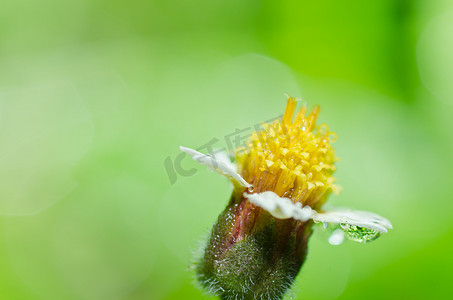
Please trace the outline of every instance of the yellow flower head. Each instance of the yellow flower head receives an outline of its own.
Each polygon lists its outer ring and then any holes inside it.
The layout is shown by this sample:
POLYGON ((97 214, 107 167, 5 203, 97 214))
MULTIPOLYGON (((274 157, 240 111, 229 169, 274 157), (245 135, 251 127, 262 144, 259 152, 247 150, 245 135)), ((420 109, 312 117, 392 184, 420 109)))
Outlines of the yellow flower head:
POLYGON ((238 162, 239 172, 245 180, 253 185, 255 193, 271 191, 282 197, 290 198, 294 203, 298 202, 316 209, 321 207, 331 191, 337 192, 339 187, 334 184, 335 178, 331 176, 335 170, 334 164, 337 160, 334 149, 330 144, 336 140, 336 134, 330 131, 326 124, 316 125, 316 120, 320 109, 316 105, 309 114, 305 105, 300 108, 293 121, 293 117, 296 107, 296 98, 288 97, 286 109, 282 119, 276 120, 269 124, 263 124, 263 130, 254 132, 246 143, 246 147, 236 148, 236 158, 238 162))

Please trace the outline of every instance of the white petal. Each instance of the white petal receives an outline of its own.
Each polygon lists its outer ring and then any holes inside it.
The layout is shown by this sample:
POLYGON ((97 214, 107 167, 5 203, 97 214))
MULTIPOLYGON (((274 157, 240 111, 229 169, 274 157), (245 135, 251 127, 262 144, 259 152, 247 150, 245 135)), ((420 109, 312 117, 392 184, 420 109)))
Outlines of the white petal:
POLYGON ((336 229, 329 238, 328 241, 331 245, 339 245, 342 243, 343 243, 345 235, 343 231, 340 229, 336 229))
POLYGON ((249 188, 253 186, 245 181, 241 175, 237 173, 237 169, 230 161, 229 163, 225 161, 226 157, 222 157, 222 155, 214 157, 199 152, 193 149, 180 146, 180 150, 190 155, 193 159, 197 161, 201 164, 205 165, 214 170, 235 180, 242 186, 249 188))
POLYGON ((234 172, 237 173, 237 166, 233 163, 231 161, 228 155, 225 151, 217 151, 219 152, 215 152, 213 156, 218 162, 222 163, 228 168, 234 172))
POLYGON ((302 207, 293 203, 289 198, 279 197, 276 193, 269 191, 265 191, 267 192, 251 194, 244 193, 244 197, 248 199, 252 203, 266 210, 273 216, 279 219, 283 219, 292 218, 303 221, 307 221, 309 219, 313 216, 314 212, 309 206, 302 207))
POLYGON ((380 232, 388 232, 387 228, 392 229, 390 221, 376 214, 370 212, 362 211, 357 211, 342 209, 337 209, 339 210, 334 210, 323 213, 317 213, 311 218, 315 221, 319 222, 323 222, 343 224, 353 225, 367 228, 379 231, 380 232))
MULTIPOLYGON (((388 231, 387 228, 392 229, 390 221, 374 213, 363 211, 356 211, 343 209, 339 209, 322 213, 318 213, 308 206, 302 207, 300 203, 294 204, 289 198, 281 197, 270 191, 265 191, 267 192, 250 194, 244 193, 244 197, 248 199, 252 203, 264 209, 277 218, 282 219, 293 218, 297 220, 306 221, 311 218, 316 222, 331 223, 335 223, 363 227, 375 230, 383 233, 388 231)), ((337 232, 336 236, 332 236, 333 243, 340 241, 340 234, 337 232)))

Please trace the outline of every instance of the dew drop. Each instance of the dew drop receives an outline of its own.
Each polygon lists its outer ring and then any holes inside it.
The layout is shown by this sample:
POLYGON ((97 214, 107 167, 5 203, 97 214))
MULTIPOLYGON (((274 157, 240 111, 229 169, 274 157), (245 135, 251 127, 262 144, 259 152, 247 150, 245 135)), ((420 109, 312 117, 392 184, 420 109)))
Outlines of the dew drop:
POLYGON ((344 230, 348 230, 350 226, 348 223, 340 223, 340 227, 344 230))
POLYGON ((348 239, 357 242, 364 243, 372 241, 378 238, 381 234, 382 233, 378 231, 373 229, 352 225, 347 228, 346 229, 342 227, 343 230, 345 234, 348 239))

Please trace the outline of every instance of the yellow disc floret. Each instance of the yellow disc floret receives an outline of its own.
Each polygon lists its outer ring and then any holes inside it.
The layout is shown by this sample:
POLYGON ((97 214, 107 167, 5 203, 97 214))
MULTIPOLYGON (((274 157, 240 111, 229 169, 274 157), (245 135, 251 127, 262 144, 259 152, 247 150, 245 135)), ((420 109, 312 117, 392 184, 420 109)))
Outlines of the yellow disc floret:
POLYGON ((336 162, 335 151, 330 145, 336 138, 336 134, 329 131, 328 125, 322 124, 318 126, 315 123, 320 107, 314 107, 310 113, 306 115, 307 110, 305 105, 300 109, 293 120, 293 116, 296 108, 296 99, 289 97, 283 118, 268 124, 263 124, 263 130, 253 132, 251 136, 246 142, 244 147, 236 149, 236 156, 241 174, 245 180, 254 186, 254 192, 259 193, 266 191, 272 191, 282 197, 290 198, 294 203, 299 202, 303 205, 308 205, 315 209, 319 209, 331 191, 337 192, 338 188, 334 183, 335 179, 332 175, 335 170, 334 162, 336 162))

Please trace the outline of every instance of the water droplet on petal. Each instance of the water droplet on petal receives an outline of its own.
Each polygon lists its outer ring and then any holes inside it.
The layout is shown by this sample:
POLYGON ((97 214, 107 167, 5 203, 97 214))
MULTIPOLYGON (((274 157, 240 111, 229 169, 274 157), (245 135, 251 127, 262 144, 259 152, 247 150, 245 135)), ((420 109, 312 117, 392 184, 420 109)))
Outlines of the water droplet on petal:
POLYGON ((350 226, 348 223, 340 223, 340 227, 344 230, 348 230, 350 226))
POLYGON ((381 234, 382 233, 378 231, 373 229, 352 225, 351 225, 347 228, 342 228, 345 234, 348 239, 357 242, 364 243, 372 241, 378 238, 381 234))

